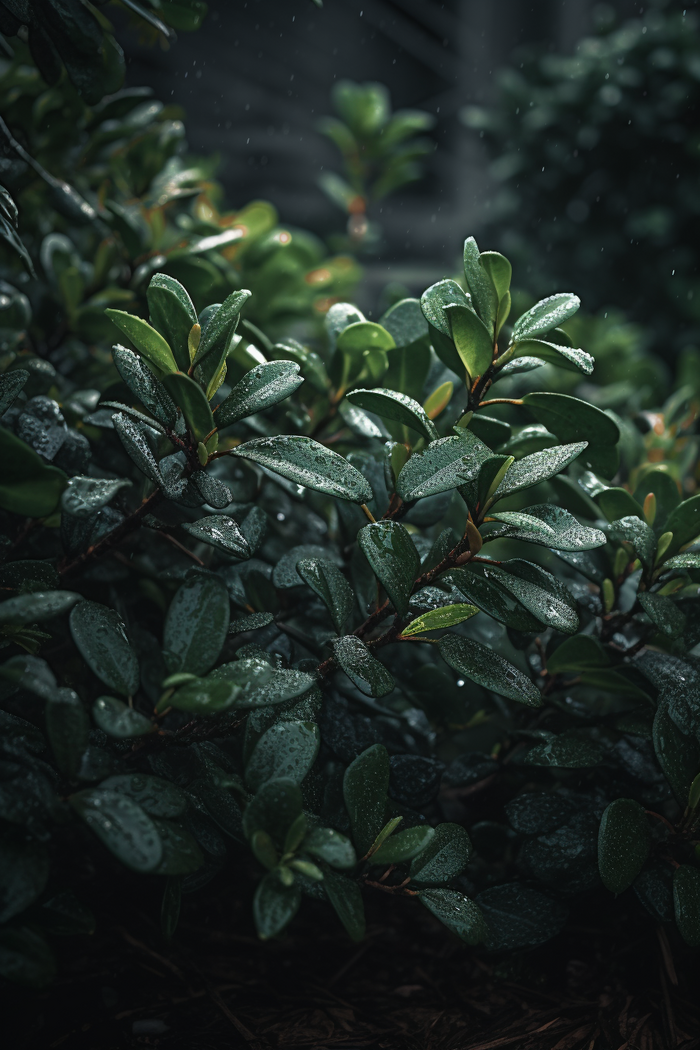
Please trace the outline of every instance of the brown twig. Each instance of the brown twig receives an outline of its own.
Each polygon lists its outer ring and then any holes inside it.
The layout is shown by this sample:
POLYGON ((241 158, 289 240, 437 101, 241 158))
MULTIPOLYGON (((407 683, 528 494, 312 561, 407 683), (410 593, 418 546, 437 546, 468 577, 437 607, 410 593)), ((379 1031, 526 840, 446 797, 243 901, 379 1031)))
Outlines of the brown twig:
POLYGON ((139 525, 142 519, 152 508, 161 496, 161 489, 157 489, 148 497, 127 517, 114 529, 97 542, 68 563, 64 563, 58 568, 61 576, 67 575, 79 568, 90 559, 100 557, 106 553, 139 525))

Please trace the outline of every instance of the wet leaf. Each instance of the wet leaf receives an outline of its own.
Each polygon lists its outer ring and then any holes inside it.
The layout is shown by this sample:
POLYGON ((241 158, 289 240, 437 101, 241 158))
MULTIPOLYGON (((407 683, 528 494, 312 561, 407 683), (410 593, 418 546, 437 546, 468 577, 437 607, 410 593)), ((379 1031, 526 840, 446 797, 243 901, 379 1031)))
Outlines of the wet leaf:
POLYGON ((303 841, 302 849, 317 858, 339 869, 349 869, 355 867, 357 860, 355 850, 351 841, 344 835, 330 828, 316 827, 308 833, 303 841))
POLYGON ((82 601, 81 595, 71 591, 55 590, 51 591, 37 591, 25 594, 21 594, 0 603, 0 624, 10 623, 15 624, 27 624, 41 622, 63 614, 74 607, 76 603, 82 601))
POLYGON ((218 348, 225 344, 238 322, 242 308, 251 295, 250 291, 243 289, 231 293, 220 307, 216 310, 203 327, 199 345, 192 361, 192 365, 197 365, 218 348))
POLYGON ((136 348, 159 372, 167 374, 177 372, 177 366, 170 346, 160 333, 141 318, 124 311, 115 309, 106 309, 105 313, 136 348))
POLYGON ((154 871, 161 861, 163 850, 161 840, 153 820, 129 797, 109 789, 95 788, 72 795, 69 802, 90 829, 98 836, 106 847, 125 865, 135 871, 144 873, 154 871))
POLYGON ((237 691, 232 702, 239 708, 250 708, 275 704, 301 696, 315 685, 316 679, 314 675, 294 669, 277 669, 258 657, 250 657, 222 665, 211 672, 206 682, 226 682, 236 686, 237 691))
POLYGON ((595 495, 594 499, 609 522, 613 522, 626 517, 637 517, 644 521, 644 513, 642 508, 626 489, 617 487, 605 488, 595 495))
POLYGON ((532 392, 524 395, 522 400, 535 419, 564 442, 575 442, 585 440, 592 446, 603 445, 615 446, 620 439, 620 433, 617 425, 609 415, 585 401, 565 394, 542 392, 532 392))
POLYGON ((269 779, 287 778, 296 783, 301 783, 316 759, 320 744, 320 736, 318 726, 311 722, 285 721, 272 726, 258 740, 246 767, 245 778, 251 790, 256 791, 269 779))
POLYGON ((197 314, 188 292, 179 281, 163 273, 156 273, 151 279, 146 293, 150 315, 151 324, 160 332, 171 347, 178 368, 182 371, 187 371, 190 365, 188 346, 188 338, 192 326, 197 323, 197 314))
POLYGON ((335 911, 352 940, 358 942, 363 939, 365 932, 365 923, 364 908, 361 891, 358 885, 350 879, 333 871, 329 871, 324 875, 323 885, 325 893, 335 911))
POLYGON ((442 885, 463 872, 469 860, 472 848, 469 836, 463 826, 452 823, 442 823, 435 828, 435 832, 425 848, 413 860, 410 867, 411 879, 424 885, 442 885))
POLYGON ((334 654, 340 666, 361 692, 368 696, 382 697, 393 691, 395 684, 393 677, 380 661, 372 655, 371 651, 360 639, 353 635, 346 635, 338 639, 334 646, 334 654))
POLYGON ((594 358, 585 351, 538 339, 518 339, 515 345, 514 359, 534 358, 570 371, 578 371, 587 376, 592 374, 595 363, 594 358))
POLYGON ((602 748, 592 740, 573 736, 561 736, 534 746, 527 754, 524 762, 528 765, 568 769, 576 769, 589 768, 597 765, 602 761, 603 755, 602 748))
POLYGON ((235 449, 229 454, 252 460, 295 483, 329 495, 359 503, 365 503, 373 498, 373 492, 363 475, 341 456, 310 438, 297 435, 282 435, 252 439, 235 449))
POLYGON ((539 945, 551 939, 561 931, 567 919, 569 910, 564 904, 549 897, 530 887, 517 883, 509 883, 490 887, 478 894, 475 900, 480 907, 488 928, 486 947, 492 951, 510 951, 539 945))
POLYGON ((657 540, 653 530, 646 522, 635 516, 629 516, 610 523, 610 534, 613 539, 629 543, 644 567, 649 570, 653 567, 657 548, 657 540))
POLYGON ((352 612, 354 603, 354 593, 348 582, 341 572, 332 562, 325 559, 302 559, 296 562, 296 570, 299 575, 321 599, 328 608, 337 633, 342 634, 345 625, 352 612))
POLYGON ((188 797, 172 782, 157 776, 140 773, 118 774, 110 777, 103 781, 100 788, 126 795, 138 804, 149 816, 164 819, 171 819, 183 816, 188 808, 188 797))
POLYGON ((498 310, 499 296, 488 269, 482 263, 477 243, 473 236, 464 241, 463 256, 464 272, 475 310, 481 320, 490 333, 493 330, 498 310))
POLYGON ((469 429, 462 429, 459 435, 443 438, 433 442, 423 452, 412 455, 400 472, 396 486, 397 493, 406 503, 453 489, 476 478, 483 463, 492 456, 491 451, 469 429))
POLYGON ((426 825, 406 829, 393 835, 378 848, 372 855, 371 859, 373 864, 396 864, 405 862, 415 857, 423 851, 434 835, 434 829, 426 825))
POLYGON ((0 430, 0 456, 3 466, 3 473, 0 482, 0 508, 21 516, 35 518, 46 517, 54 512, 67 482, 66 474, 58 468, 45 463, 29 445, 3 426, 0 430))
POLYGON ((137 354, 119 345, 114 345, 112 354, 114 363, 124 383, 154 417, 162 423, 171 427, 175 425, 177 418, 177 407, 164 386, 137 354))
POLYGON ((163 487, 163 480, 160 470, 146 437, 138 424, 133 421, 123 412, 116 412, 112 418, 113 425, 127 453, 131 459, 146 477, 159 487, 163 487))
POLYGON ((674 910, 677 927, 685 942, 690 946, 696 948, 700 946, 700 870, 687 864, 681 864, 675 871, 673 881, 674 910))
POLYGON ((661 594, 645 591, 639 591, 637 597, 646 614, 657 627, 665 634, 671 638, 678 638, 683 632, 686 625, 686 617, 680 608, 671 598, 661 594))
POLYGON ((579 619, 576 602, 566 586, 545 570, 535 564, 519 559, 513 559, 488 569, 489 578, 493 578, 526 609, 541 622, 564 633, 573 634, 579 629, 579 619))
POLYGON ((563 470, 587 448, 587 441, 544 449, 524 457, 511 466, 496 492, 496 498, 501 498, 514 492, 531 487, 551 478, 563 470))
POLYGON ((92 715, 96 725, 111 737, 118 739, 125 739, 141 736, 152 731, 154 727, 152 722, 142 714, 115 697, 107 696, 99 696, 93 705, 92 710, 92 715))
POLYGON ((195 440, 204 442, 215 429, 215 423, 206 393, 198 383, 183 372, 176 371, 164 378, 164 386, 174 401, 182 411, 189 428, 195 440))
POLYGON ((69 479, 61 498, 61 505, 63 510, 80 519, 86 519, 90 517, 98 510, 107 505, 122 488, 131 486, 131 482, 127 479, 103 479, 84 476, 74 476, 69 479))
POLYGON ((700 493, 686 500, 670 512, 665 524, 665 531, 673 532, 673 540, 668 550, 668 554, 675 554, 681 547, 691 543, 700 535, 700 493))
POLYGON ((139 667, 137 657, 127 638, 125 625, 115 610, 94 601, 82 601, 71 611, 70 626, 73 639, 81 654, 93 672, 109 687, 126 696, 132 696, 139 687, 139 667))
POLYGON ((242 531, 234 519, 226 515, 217 514, 208 516, 195 522, 186 522, 181 526, 187 533, 196 539, 219 549, 239 559, 248 559, 251 555, 251 550, 242 531))
POLYGON ((654 750, 660 766, 679 804, 685 806, 690 786, 700 766, 700 746, 694 737, 681 732, 669 714, 669 700, 662 695, 659 701, 653 724, 653 736, 654 750))
POLYGON ((383 388, 356 389, 346 395, 346 399, 356 406, 385 418, 397 421, 417 432, 429 442, 439 437, 437 429, 420 404, 412 398, 403 393, 383 388))
POLYGON ((476 641, 454 635, 444 635, 439 642, 441 655, 453 669, 488 689, 508 698, 533 707, 539 707, 542 703, 540 692, 528 677, 502 657, 476 641))
POLYGON ((83 754, 88 745, 90 727, 87 713, 81 700, 73 690, 63 687, 57 689, 47 702, 45 710, 46 730, 57 765, 61 773, 72 780, 76 778, 83 754))
POLYGON ((363 857, 371 847, 376 837, 384 824, 390 773, 389 758, 386 748, 381 744, 375 744, 358 755, 346 769, 343 782, 343 797, 350 820, 355 845, 359 855, 363 857))
POLYGON ((468 944, 473 946, 486 941, 489 931, 479 905, 458 891, 445 888, 423 889, 419 892, 419 901, 451 931, 468 944))
POLYGON ((219 577, 198 574, 183 583, 176 593, 169 607, 164 626, 163 653, 166 664, 170 673, 187 672, 197 675, 205 674, 213 665, 221 652, 228 630, 230 613, 228 592, 223 582, 219 577))
POLYGON ((261 613, 254 613, 246 616, 240 617, 230 622, 228 634, 233 635, 262 628, 274 622, 274 614, 263 612, 261 613))
POLYGON ((479 610, 475 605, 457 603, 432 610, 413 620, 401 633, 401 637, 406 637, 434 630, 445 629, 465 621, 475 615, 479 610))
POLYGON ((295 915, 301 905, 301 888, 294 882, 290 885, 283 885, 277 871, 272 871, 265 876, 257 888, 253 905, 253 913, 258 935, 263 941, 280 935, 295 915))
POLYGON ((631 885, 641 870, 647 858, 651 844, 651 831, 643 805, 631 799, 619 798, 607 806, 601 818, 598 841, 598 864, 601 878, 607 889, 616 894, 621 893, 631 885))
POLYGON ((275 361, 256 366, 242 378, 215 411, 214 416, 216 426, 220 429, 256 413, 263 411, 290 396, 304 381, 298 364, 288 361, 275 361))
POLYGON ((302 812, 302 798, 299 786, 288 778, 269 781, 263 785, 246 807, 243 818, 243 827, 248 840, 258 830, 264 831, 270 836, 277 847, 282 850, 289 829, 302 812))
POLYGON ((407 614, 410 596, 416 579, 420 573, 420 558, 408 531, 398 522, 388 520, 370 524, 361 529, 357 535, 358 544, 397 612, 402 617, 407 614))
POLYGON ((0 418, 10 408, 25 385, 29 377, 29 372, 24 369, 18 369, 0 375, 0 418))
POLYGON ((512 338, 514 342, 528 338, 534 338, 546 334, 559 326, 578 311, 580 304, 580 299, 572 293, 558 293, 542 300, 519 318, 514 325, 512 338))
MULTIPOLYGON (((494 351, 493 338, 485 324, 470 307, 455 305, 447 305, 445 310, 454 343, 460 358, 469 376, 473 380, 485 373, 491 365, 494 351)), ((493 328, 493 318, 488 323, 492 332, 493 328)))
POLYGON ((528 507, 527 512, 517 511, 489 511, 489 517, 506 525, 507 529, 499 530, 495 535, 522 540, 558 550, 571 551, 591 550, 605 545, 607 538, 602 531, 582 525, 567 511, 551 504, 528 507))

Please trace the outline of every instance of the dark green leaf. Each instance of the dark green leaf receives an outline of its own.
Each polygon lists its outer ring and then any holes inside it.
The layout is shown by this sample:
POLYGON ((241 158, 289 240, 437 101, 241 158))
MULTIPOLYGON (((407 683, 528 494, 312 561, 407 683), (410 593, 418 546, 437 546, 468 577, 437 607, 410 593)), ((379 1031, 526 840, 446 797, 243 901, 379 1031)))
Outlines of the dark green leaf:
POLYGON ((420 902, 449 929, 468 944, 473 946, 486 940, 489 931, 480 908, 475 902, 458 891, 444 888, 422 889, 418 894, 420 902))
POLYGON ((695 948, 700 947, 700 870, 687 864, 681 864, 675 869, 673 883, 674 908, 676 923, 679 931, 685 942, 690 946, 695 948))
POLYGON ((284 885, 276 871, 272 871, 265 876, 257 888, 253 905, 253 912, 257 931, 261 941, 279 936, 295 915, 301 905, 301 890, 297 884, 284 885))
POLYGON ((514 559, 489 568, 485 572, 510 594, 525 608, 542 623, 564 633, 573 634, 578 630, 579 622, 575 599, 564 585, 552 575, 538 566, 524 560, 514 559))
POLYGON ((162 842, 152 819, 129 797, 109 789, 95 788, 72 795, 69 802, 87 825, 102 841, 107 848, 126 866, 137 872, 150 872, 157 868, 162 858, 162 842))
POLYGON ((601 747, 592 740, 574 736, 560 736, 531 748, 525 759, 526 764, 538 766, 568 769, 579 769, 592 767, 597 765, 601 762, 603 755, 601 747))
POLYGON ((92 670, 107 686, 126 696, 132 696, 139 687, 139 669, 137 657, 128 640, 124 623, 116 611, 96 602, 82 601, 71 611, 70 626, 73 639, 81 654, 92 670))
POLYGON ((142 714, 115 697, 107 696, 102 696, 97 698, 92 708, 93 718, 97 726, 110 736, 117 739, 125 739, 141 736, 152 731, 154 727, 153 723, 142 714))
POLYGON ((382 388, 370 389, 356 389, 346 395, 346 400, 366 411, 397 421, 417 432, 429 442, 438 437, 438 431, 420 404, 405 394, 382 388))
POLYGON ((160 919, 162 936, 166 942, 172 941, 178 922, 181 908, 182 888, 182 878, 178 876, 171 876, 167 878, 163 894, 160 919))
POLYGON ((300 788, 292 780, 280 779, 265 783, 247 805, 243 818, 243 827, 248 840, 257 830, 263 830, 270 836, 277 847, 283 848, 288 831, 302 811, 302 798, 300 788))
POLYGON ((5 427, 0 427, 0 459, 3 465, 3 474, 0 483, 0 508, 25 517, 37 518, 49 516, 56 508, 67 481, 65 473, 56 467, 46 464, 34 450, 5 427))
POLYGON ((373 571, 384 588, 397 613, 402 617, 407 615, 410 596, 416 579, 420 573, 420 558, 410 535, 404 526, 394 521, 388 520, 369 524, 359 531, 357 538, 358 543, 373 571))
POLYGON ((0 602, 0 624, 10 623, 20 625, 40 622, 61 615, 74 607, 76 603, 81 601, 81 595, 71 591, 56 590, 45 592, 41 591, 25 594, 0 602))
POLYGON ((25 385, 29 377, 29 372, 23 369, 17 369, 17 370, 0 375, 0 418, 9 409, 25 385))
POLYGON ((190 361, 188 346, 188 338, 192 326, 197 323, 197 314, 188 293, 179 281, 163 273, 156 273, 151 279, 146 293, 150 315, 151 324, 160 332, 171 347, 178 369, 185 372, 189 369, 190 361))
POLYGON ((439 642, 441 655, 454 670, 490 690, 531 707, 539 707, 542 703, 540 692, 530 679, 501 656, 474 640, 452 635, 444 635, 439 642))
POLYGON ((70 779, 74 779, 78 772, 83 753, 88 746, 90 729, 88 715, 77 693, 68 688, 58 688, 47 702, 45 712, 47 733, 57 765, 61 773, 70 779))
POLYGON ((433 837, 435 831, 430 826, 420 825, 412 828, 408 828, 389 837, 378 849, 373 852, 371 859, 373 864, 397 864, 410 860, 423 851, 433 837))
POLYGON ((469 860, 472 848, 469 836, 463 826, 452 823, 442 823, 437 826, 433 835, 427 845, 412 861, 410 868, 411 879, 424 885, 442 885, 463 872, 469 860))
POLYGON ((489 931, 486 943, 487 948, 493 951, 511 951, 527 947, 534 947, 551 939, 561 931, 568 916, 568 909, 563 903, 556 901, 532 888, 518 883, 508 883, 503 885, 490 887, 478 894, 475 901, 480 907, 489 931))
POLYGON ((574 673, 590 669, 604 668, 610 664, 610 658, 600 642, 594 637, 583 634, 566 640, 548 657, 547 668, 551 674, 570 672, 574 673))
POLYGON ((299 575, 321 599, 328 608, 337 633, 342 634, 345 625, 352 612, 354 601, 354 594, 347 580, 333 562, 325 559, 302 559, 296 562, 296 570, 299 575))
POLYGON ((361 692, 371 697, 381 697, 391 693, 395 685, 393 677, 380 661, 374 657, 369 649, 360 639, 353 635, 346 635, 338 639, 334 646, 334 654, 340 666, 361 692))
POLYGON ((230 454, 254 461, 295 483, 329 495, 359 503, 365 503, 373 498, 373 492, 363 475, 341 456, 310 438, 297 435, 281 435, 276 437, 256 438, 234 449, 230 454))
POLYGON ((139 425, 134 422, 123 412, 117 412, 112 418, 113 425, 123 445, 126 452, 142 473, 157 486, 162 487, 164 483, 157 463, 146 438, 139 425))
POLYGON ((525 457, 513 464, 506 474, 496 493, 499 499, 514 492, 531 487, 553 477, 563 470, 587 448, 587 442, 585 441, 541 450, 525 457))
MULTIPOLYGON (((471 380, 483 375, 491 365, 494 351, 493 340, 486 326, 469 307, 454 304, 446 306, 445 310, 454 343, 460 358, 471 380)), ((493 320, 489 324, 493 329, 493 320)))
POLYGON ((397 493, 406 503, 453 489, 476 478, 483 463, 492 456, 491 452, 470 430, 461 429, 459 434, 432 442, 423 452, 412 455, 400 472, 396 486, 397 493))
POLYGON ((659 701, 653 725, 653 740, 655 753, 660 766, 679 804, 684 806, 687 800, 689 788, 700 766, 700 746, 694 737, 681 732, 669 714, 669 700, 663 697, 659 701))
POLYGON ((393 338, 397 348, 408 347, 422 339, 427 339, 429 331, 427 322, 423 314, 419 300, 412 298, 407 298, 396 303, 381 317, 380 324, 393 338))
POLYGON ((162 423, 169 426, 174 426, 177 418, 177 408, 164 386, 137 354, 119 345, 114 345, 112 354, 114 363, 123 381, 149 412, 162 423))
POLYGON ((303 377, 299 376, 300 366, 290 361, 276 361, 258 365, 244 376, 215 411, 214 417, 216 426, 220 429, 249 416, 262 411, 290 396, 303 382, 303 377))
POLYGON ((0 974, 8 980, 33 987, 43 987, 51 983, 56 975, 56 964, 50 948, 43 936, 38 932, 28 927, 6 928, 0 930, 0 974))
POLYGON ((131 482, 127 479, 104 479, 85 476, 75 476, 70 478, 61 498, 61 505, 63 510, 77 518, 82 519, 90 518, 93 514, 111 501, 120 489, 131 486, 131 482))
POLYGON ((629 543, 644 567, 649 570, 653 567, 657 548, 657 539, 652 529, 646 522, 635 516, 628 516, 610 523, 610 534, 613 539, 629 543))
POLYGON ((170 673, 187 672, 198 675, 204 674, 213 666, 221 651, 228 631, 230 614, 228 593, 221 579, 211 575, 195 575, 181 585, 171 603, 164 626, 163 653, 166 664, 170 673))
POLYGON ((247 764, 245 775, 248 786, 254 791, 258 790, 265 782, 272 779, 287 778, 296 783, 301 783, 316 759, 320 744, 319 728, 312 722, 286 721, 275 724, 260 737, 247 764))
POLYGON ((673 533, 673 539, 668 550, 668 554, 674 554, 682 547, 694 541, 700 534, 700 493, 683 502, 669 513, 664 529, 673 533))
POLYGON ((199 346, 191 364, 196 365, 225 344, 238 322, 242 308, 251 295, 250 291, 243 289, 231 293, 209 319, 203 328, 199 346))
POLYGON ((665 634, 671 638, 678 638, 683 632, 686 625, 686 618, 680 607, 670 598, 661 594, 644 591, 639 591, 637 597, 643 609, 652 622, 665 634))
POLYGON ((221 666, 212 671, 207 679, 200 682, 199 686, 224 682, 236 687, 233 695, 229 702, 240 708, 249 708, 276 704, 297 697, 314 687, 315 679, 313 675, 294 669, 286 670, 274 668, 266 661, 258 657, 247 657, 221 666))
POLYGON ((385 813, 388 800, 387 796, 390 774, 389 758, 386 748, 381 744, 375 744, 363 752, 352 761, 345 771, 343 783, 343 795, 346 808, 349 816, 356 848, 361 857, 367 853, 385 822, 385 813))
POLYGON ((619 798, 608 805, 601 818, 598 841, 598 864, 601 878, 607 889, 616 894, 621 893, 631 885, 641 870, 647 858, 651 844, 651 832, 644 808, 641 804, 631 799, 619 798))
POLYGON ((499 298, 496 288, 488 270, 481 263, 479 250, 474 237, 470 237, 464 241, 463 258, 465 276, 476 312, 490 333, 493 331, 498 310, 499 298))
POLYGON ((344 876, 332 871, 327 871, 324 876, 323 885, 326 895, 352 940, 358 942, 365 936, 365 922, 364 909, 361 891, 357 883, 344 876))
POLYGON ((164 384, 169 394, 182 411, 193 437, 198 441, 204 442, 212 432, 216 426, 206 394, 200 385, 184 373, 176 371, 164 377, 164 384))
POLYGON ((174 819, 184 815, 188 806, 188 798, 173 782, 148 774, 136 773, 113 775, 102 782, 100 788, 126 795, 135 802, 150 816, 162 819, 174 819))
POLYGON ((43 892, 48 881, 50 864, 48 852, 44 844, 6 832, 0 840, 0 922, 4 923, 30 906, 43 892))
POLYGON ((616 445, 620 438, 619 428, 612 418, 602 411, 589 403, 565 394, 541 392, 525 393, 522 400, 536 420, 564 442, 575 442, 584 440, 593 445, 616 445))
POLYGON ((334 867, 341 869, 349 869, 355 867, 357 860, 355 850, 350 840, 344 835, 330 828, 317 827, 312 829, 304 839, 302 849, 315 857, 324 861, 334 867))
POLYGON ((644 514, 642 508, 626 489, 615 487, 604 489, 595 495, 594 499, 609 522, 613 522, 626 517, 635 516, 644 521, 644 514))
POLYGON ((239 559, 248 559, 252 553, 244 535, 234 519, 226 515, 217 514, 205 517, 196 522, 186 522, 181 526, 187 533, 196 539, 219 549, 239 559))
POLYGON ((467 568, 451 570, 442 576, 441 580, 455 586, 460 593, 497 621, 517 630, 525 632, 541 630, 540 622, 518 602, 508 595, 498 584, 489 567, 472 565, 467 568))
POLYGON ((523 540, 554 549, 568 551, 582 551, 604 546, 607 541, 605 534, 599 530, 581 525, 568 511, 551 504, 544 504, 526 508, 528 512, 516 511, 489 512, 489 517, 505 524, 508 528, 498 531, 494 535, 523 540))

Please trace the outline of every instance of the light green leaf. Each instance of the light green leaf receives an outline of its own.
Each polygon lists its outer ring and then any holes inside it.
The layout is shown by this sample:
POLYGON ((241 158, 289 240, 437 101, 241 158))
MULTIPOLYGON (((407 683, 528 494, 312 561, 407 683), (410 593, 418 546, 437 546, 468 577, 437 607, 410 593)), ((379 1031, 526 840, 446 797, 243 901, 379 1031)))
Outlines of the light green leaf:
POLYGON ((365 503, 373 498, 373 492, 363 475, 341 456, 311 438, 297 435, 282 435, 275 437, 265 437, 253 439, 234 449, 229 455, 254 461, 295 483, 326 494, 358 503, 365 503))
POLYGON ((158 331, 141 318, 124 311, 115 309, 106 309, 105 313, 136 348, 143 357, 160 372, 167 374, 177 372, 177 366, 173 353, 168 343, 158 331))
POLYGON ((338 336, 336 344, 339 350, 353 354, 359 354, 366 350, 392 350, 396 345, 394 339, 390 333, 379 324, 363 320, 352 323, 343 329, 338 336))
POLYGON ((406 637, 434 630, 445 629, 465 621, 480 611, 475 605, 458 603, 431 610, 413 620, 401 633, 401 637, 406 637))
POLYGON ((419 825, 394 834, 373 853, 371 859, 373 864, 396 864, 405 862, 412 859, 424 850, 434 836, 434 829, 426 825, 419 825))
POLYGON ((127 638, 125 626, 117 611, 94 601, 82 601, 73 608, 70 617, 70 630, 77 648, 93 672, 110 688, 125 696, 132 696, 138 688, 140 682, 138 659, 127 638))
POLYGON ((454 670, 490 690, 531 707, 539 707, 542 703, 540 692, 530 679, 506 660, 483 645, 473 640, 452 635, 444 635, 439 642, 441 655, 454 670))
POLYGON ((216 427, 211 408, 205 392, 200 385, 183 372, 176 371, 170 375, 165 376, 163 382, 169 394, 182 411, 189 428, 195 440, 204 442, 216 427))
POLYGON ((494 351, 493 339, 485 325, 470 308, 454 304, 447 306, 445 310, 451 330, 452 337, 461 360, 471 380, 484 374, 492 363, 494 351))

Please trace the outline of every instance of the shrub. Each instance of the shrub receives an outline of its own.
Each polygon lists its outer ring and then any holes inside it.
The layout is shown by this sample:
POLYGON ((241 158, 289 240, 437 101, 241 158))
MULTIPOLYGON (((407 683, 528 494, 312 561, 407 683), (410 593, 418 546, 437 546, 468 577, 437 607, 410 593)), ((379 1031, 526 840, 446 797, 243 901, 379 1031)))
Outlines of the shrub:
POLYGON ((681 349, 683 339, 697 339, 699 298, 695 244, 698 237, 698 210, 695 189, 698 174, 696 114, 700 80, 699 23, 696 5, 662 2, 646 5, 643 14, 619 25, 609 7, 600 5, 598 34, 581 41, 572 56, 527 50, 501 74, 499 100, 492 108, 468 107, 463 114, 466 123, 483 136, 493 159, 491 169, 500 186, 493 201, 489 232, 528 272, 527 281, 534 292, 546 295, 563 280, 576 286, 592 309, 611 304, 633 312, 633 317, 649 326, 664 354, 681 349))
POLYGON ((363 895, 380 892, 426 907, 465 943, 503 952, 537 945, 558 934, 581 894, 631 891, 656 921, 674 924, 688 945, 700 944, 700 877, 693 845, 698 816, 700 670, 692 651, 700 639, 700 553, 691 546, 700 533, 695 392, 683 388, 656 414, 634 410, 628 419, 556 390, 518 393, 519 377, 548 363, 589 376, 595 363, 564 332, 580 301, 571 293, 552 295, 509 324, 510 263, 468 239, 464 251, 467 292, 447 279, 370 323, 349 303, 328 310, 324 345, 261 341, 260 361, 237 332, 249 292, 240 290, 197 313, 187 290, 170 275, 156 273, 148 286, 149 321, 118 308, 106 312, 123 342, 112 351, 119 378, 98 395, 56 374, 47 397, 41 371, 25 369, 19 352, 2 376, 3 527, 6 559, 1 571, 3 773, 0 968, 8 978, 42 984, 53 972, 50 931, 86 931, 94 921, 51 858, 94 854, 163 883, 163 936, 172 937, 183 898, 247 855, 260 873, 252 909, 261 938, 280 936, 307 896, 327 904, 354 940, 364 935, 363 895), (470 819, 465 800, 498 787, 486 819, 470 819))

